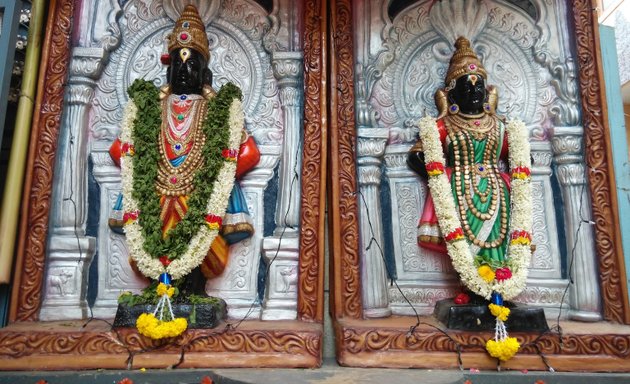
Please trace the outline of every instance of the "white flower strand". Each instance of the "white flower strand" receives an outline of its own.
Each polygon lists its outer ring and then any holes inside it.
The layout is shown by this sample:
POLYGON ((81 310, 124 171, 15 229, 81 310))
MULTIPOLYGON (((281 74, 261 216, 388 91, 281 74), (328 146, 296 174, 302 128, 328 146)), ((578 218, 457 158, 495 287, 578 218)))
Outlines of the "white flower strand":
MULTIPOLYGON (((451 242, 447 242, 446 247, 455 269, 466 286, 480 296, 489 300, 493 291, 500 293, 504 299, 509 300, 517 296, 525 287, 527 275, 527 270, 531 257, 531 249, 529 245, 508 245, 507 261, 511 268, 512 278, 500 282, 496 280, 489 283, 482 279, 474 265, 474 259, 466 240, 451 242)), ((448 234, 461 227, 449 181, 444 171, 441 175, 429 177, 428 184, 434 203, 440 229, 444 235, 448 234)), ((509 235, 515 230, 524 230, 531 234, 532 218, 531 185, 530 180, 513 179, 511 185, 511 217, 509 235)), ((508 137, 509 161, 511 169, 521 166, 531 169, 530 148, 525 124, 518 120, 512 120, 506 126, 508 137)), ((445 165, 445 159, 435 119, 428 117, 423 117, 419 123, 420 132, 426 163, 436 162, 445 165)))
MULTIPOLYGON (((218 233, 218 229, 210 229, 207 225, 202 226, 192 238, 185 252, 166 267, 157 259, 151 257, 144 249, 144 237, 138 219, 124 226, 130 254, 142 274, 150 278, 157 280, 163 272, 169 273, 174 280, 185 276, 202 263, 211 245, 218 233)), ((213 185, 213 190, 206 207, 207 214, 223 217, 225 213, 233 186, 236 168, 236 162, 224 160, 213 185)), ((138 211, 139 204, 133 197, 133 156, 121 156, 121 169, 124 212, 133 212, 138 211)), ((230 106, 228 123, 229 127, 229 149, 238 150, 240 146, 240 139, 244 121, 242 106, 240 100, 234 99, 230 106)), ((132 138, 133 124, 138 110, 133 101, 129 101, 124 113, 122 124, 121 141, 125 143, 133 144, 132 138)))

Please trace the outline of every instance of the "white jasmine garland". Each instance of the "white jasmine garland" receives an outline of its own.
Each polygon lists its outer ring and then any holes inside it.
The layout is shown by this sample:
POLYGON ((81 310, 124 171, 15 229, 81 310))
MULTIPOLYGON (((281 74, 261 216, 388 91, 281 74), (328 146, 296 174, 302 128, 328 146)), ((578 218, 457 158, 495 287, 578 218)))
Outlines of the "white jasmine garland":
MULTIPOLYGON (((531 257, 531 245, 508 243, 506 262, 512 272, 512 277, 502 281, 487 282, 481 278, 474 263, 474 258, 465 239, 446 242, 447 251, 457 272, 464 283, 470 290, 486 299, 490 299, 492 292, 498 292, 507 300, 514 299, 525 287, 528 267, 531 257)), ((445 172, 438 175, 429 177, 428 184, 434 203, 440 229, 444 236, 462 227, 456 207, 449 180, 445 172)), ((525 231, 531 234, 532 220, 531 178, 524 179, 512 178, 510 193, 511 199, 509 236, 514 231, 525 231)), ((531 169, 530 146, 526 127, 521 120, 512 120, 506 126, 508 141, 510 170, 520 166, 531 169)), ((426 163, 436 162, 445 165, 445 159, 435 119, 424 116, 419 123, 420 132, 426 163)))
MULTIPOLYGON (((161 274, 165 272, 169 273, 174 280, 185 276, 202 263, 219 231, 204 224, 191 239, 185 252, 165 267, 159 260, 151 257, 144 249, 144 236, 140 225, 137 220, 125 225, 126 239, 131 257, 136 263, 142 274, 153 279, 158 279, 161 274)), ((224 159, 223 164, 213 184, 213 191, 206 206, 206 214, 224 217, 233 186, 236 169, 236 162, 224 159)), ((124 212, 137 212, 139 205, 132 195, 134 177, 133 156, 121 156, 121 171, 124 212)), ((230 106, 228 123, 229 127, 229 149, 238 151, 244 120, 242 105, 239 99, 234 99, 230 106)), ((131 99, 124 110, 120 139, 124 143, 133 144, 132 133, 138 108, 131 99)), ((223 148, 217 148, 220 152, 223 148)))

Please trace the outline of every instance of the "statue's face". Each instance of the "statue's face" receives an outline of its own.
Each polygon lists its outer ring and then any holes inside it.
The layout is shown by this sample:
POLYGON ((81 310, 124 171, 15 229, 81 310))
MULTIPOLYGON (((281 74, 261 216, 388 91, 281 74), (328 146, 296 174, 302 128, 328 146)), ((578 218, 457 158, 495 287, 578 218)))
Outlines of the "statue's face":
POLYGON ((204 84, 204 80, 207 76, 206 72, 209 72, 206 61, 202 54, 193 49, 183 48, 179 48, 170 52, 170 66, 167 73, 168 81, 171 87, 171 91, 176 94, 201 94, 202 88, 204 84))
POLYGON ((461 112, 468 114, 475 114, 483 112, 483 105, 486 100, 486 96, 487 92, 485 86, 485 79, 479 75, 471 74, 459 77, 456 81, 455 88, 449 91, 449 95, 453 101, 459 106, 461 112))

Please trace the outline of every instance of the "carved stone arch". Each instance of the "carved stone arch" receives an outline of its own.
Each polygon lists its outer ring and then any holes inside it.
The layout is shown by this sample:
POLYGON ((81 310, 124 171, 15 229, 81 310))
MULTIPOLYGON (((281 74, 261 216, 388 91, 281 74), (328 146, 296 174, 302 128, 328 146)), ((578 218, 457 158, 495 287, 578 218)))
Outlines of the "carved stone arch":
MULTIPOLYGON (((250 115, 254 113, 259 101, 264 78, 261 61, 253 44, 244 33, 233 25, 222 19, 217 19, 206 29, 209 39, 211 56, 209 65, 213 72, 213 86, 218 89, 227 82, 233 82, 243 90, 243 104, 246 115, 250 115), (230 68, 226 69, 227 63, 224 51, 231 46, 248 59, 246 64, 229 62, 230 68), (224 69, 221 71, 217 70, 218 66, 224 69)), ((157 87, 165 83, 164 68, 158 59, 163 51, 157 50, 172 27, 172 22, 167 18, 160 18, 147 25, 139 34, 133 34, 124 42, 120 48, 121 53, 116 64, 116 78, 120 80, 116 84, 116 94, 120 105, 125 105, 128 100, 127 89, 136 78, 140 77, 152 81, 157 87)))
POLYGON ((528 123, 533 123, 538 105, 538 97, 540 92, 537 81, 537 71, 526 47, 520 47, 512 40, 500 34, 483 33, 476 45, 476 49, 488 73, 488 84, 497 86, 499 90, 499 98, 498 113, 513 118, 517 117, 528 123))
POLYGON ((419 3, 406 7, 395 19, 383 43, 383 48, 364 68, 368 103, 373 110, 378 126, 391 128, 390 143, 403 143, 415 140, 414 125, 418 118, 424 114, 436 114, 433 98, 435 91, 443 86, 443 80, 453 48, 451 39, 460 34, 469 38, 489 73, 489 83, 504 91, 500 94, 499 113, 520 117, 532 126, 539 126, 545 117, 539 110, 538 100, 544 100, 538 65, 532 59, 532 48, 540 34, 534 19, 520 8, 505 1, 454 2, 452 7, 444 6, 430 8, 430 2, 419 3), (453 19, 461 20, 457 28, 452 28, 453 19), (473 23, 462 27, 463 22, 473 23), (518 89, 526 92, 513 92, 518 89))

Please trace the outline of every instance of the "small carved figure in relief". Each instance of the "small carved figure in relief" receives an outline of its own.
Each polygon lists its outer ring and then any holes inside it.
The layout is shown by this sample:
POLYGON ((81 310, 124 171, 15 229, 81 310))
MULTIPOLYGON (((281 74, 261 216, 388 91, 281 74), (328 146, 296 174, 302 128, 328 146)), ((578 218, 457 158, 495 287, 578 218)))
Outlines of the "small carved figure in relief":
POLYGON ((51 288, 51 294, 53 289, 57 288, 59 296, 65 296, 67 292, 66 293, 65 287, 73 276, 72 272, 70 272, 64 269, 61 269, 58 274, 51 274, 49 279, 49 283, 51 288))
MULTIPOLYGON (((208 67, 210 52, 205 27, 195 7, 188 4, 176 23, 173 31, 168 37, 168 53, 162 56, 163 64, 168 65, 167 74, 168 86, 158 89, 149 81, 137 80, 128 89, 130 101, 125 110, 120 138, 111 146, 110 155, 121 166, 122 196, 117 205, 121 212, 118 224, 123 224, 132 263, 142 274, 160 282, 157 288, 160 299, 157 311, 160 315, 166 308, 171 309, 169 299, 175 292, 172 281, 186 278, 184 285, 177 285, 183 296, 205 294, 205 280, 200 275, 211 278, 222 273, 228 260, 229 245, 251 236, 253 227, 238 179, 258 163, 260 154, 251 136, 245 131, 240 89, 231 83, 226 84, 217 93, 211 86, 211 73, 208 67)), ((148 328, 149 319, 140 316, 137 325, 140 332, 154 338, 170 337, 173 333, 156 331, 157 326, 143 332, 141 324, 148 328)))
POLYGON ((410 150, 408 161, 411 168, 428 180, 430 193, 425 202, 418 228, 418 241, 420 246, 448 254, 463 283, 473 292, 491 301, 490 310, 497 319, 497 338, 488 343, 488 350, 495 358, 508 359, 519 349, 515 339, 507 337, 503 323, 507 318, 509 311, 502 301, 512 299, 524 289, 531 252, 531 210, 530 155, 527 129, 521 121, 506 121, 495 114, 498 98, 496 88, 486 86, 487 72, 466 39, 460 36, 455 43, 456 50, 451 58, 445 81, 446 87, 437 91, 435 98, 439 113, 437 120, 426 117, 420 121, 420 139, 410 150), (503 170, 500 163, 509 163, 509 172, 503 170))
POLYGON ((297 268, 294 266, 292 267, 288 266, 281 269, 279 273, 282 278, 283 285, 282 289, 282 293, 288 293, 291 287, 296 286, 297 282, 297 274, 295 270, 297 268))

